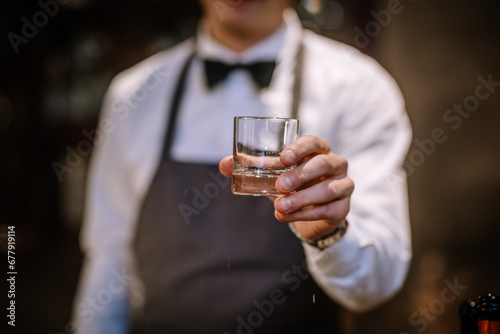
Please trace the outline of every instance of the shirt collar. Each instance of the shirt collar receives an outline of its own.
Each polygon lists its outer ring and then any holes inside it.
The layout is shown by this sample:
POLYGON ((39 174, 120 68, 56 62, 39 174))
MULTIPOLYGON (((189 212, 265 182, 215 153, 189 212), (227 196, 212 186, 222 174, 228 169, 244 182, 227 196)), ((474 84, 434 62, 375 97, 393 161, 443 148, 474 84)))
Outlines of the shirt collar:
POLYGON ((302 33, 302 28, 298 17, 296 13, 293 9, 286 9, 283 14, 284 20, 283 24, 272 34, 257 44, 239 53, 232 50, 215 40, 200 21, 198 28, 196 46, 197 52, 202 58, 213 59, 229 63, 248 63, 257 61, 276 60, 281 60, 288 54, 293 53, 302 33))

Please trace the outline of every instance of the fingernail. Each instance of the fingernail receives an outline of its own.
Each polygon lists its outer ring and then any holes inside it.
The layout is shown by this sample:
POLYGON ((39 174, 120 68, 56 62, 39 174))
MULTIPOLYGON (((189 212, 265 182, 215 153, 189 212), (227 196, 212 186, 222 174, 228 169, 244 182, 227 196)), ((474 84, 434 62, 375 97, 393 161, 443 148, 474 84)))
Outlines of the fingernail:
POLYGON ((290 178, 286 176, 281 176, 279 179, 279 187, 284 190, 286 191, 290 191, 292 187, 292 183, 290 178))
POLYGON ((283 151, 282 155, 282 159, 284 163, 291 165, 295 162, 295 157, 296 159, 294 152, 290 149, 283 151))
POLYGON ((278 201, 277 206, 278 206, 280 210, 279 211, 283 212, 287 212, 291 207, 291 203, 289 199, 285 197, 286 198, 282 198, 278 201))

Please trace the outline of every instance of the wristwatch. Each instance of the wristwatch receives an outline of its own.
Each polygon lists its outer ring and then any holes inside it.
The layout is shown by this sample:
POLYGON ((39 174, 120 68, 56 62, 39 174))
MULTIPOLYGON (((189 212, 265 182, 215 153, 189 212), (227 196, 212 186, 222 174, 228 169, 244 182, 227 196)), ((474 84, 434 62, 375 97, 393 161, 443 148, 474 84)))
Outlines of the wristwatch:
POLYGON ((347 230, 348 224, 347 220, 344 220, 336 229, 329 234, 325 236, 315 240, 311 240, 303 237, 296 229, 293 223, 290 224, 290 228, 297 238, 304 242, 321 250, 322 250, 334 244, 342 239, 347 230))

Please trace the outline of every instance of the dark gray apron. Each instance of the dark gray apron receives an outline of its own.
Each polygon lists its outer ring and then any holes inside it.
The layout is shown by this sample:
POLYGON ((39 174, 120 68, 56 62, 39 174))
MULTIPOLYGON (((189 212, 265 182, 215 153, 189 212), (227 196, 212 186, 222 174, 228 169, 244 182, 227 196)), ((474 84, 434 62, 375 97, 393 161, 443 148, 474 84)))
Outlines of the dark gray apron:
MULTIPOLYGON (((138 223, 134 248, 139 276, 145 287, 145 304, 142 325, 144 333, 180 334, 287 333, 338 333, 338 306, 322 292, 307 272, 304 253, 300 242, 289 229, 286 223, 278 222, 274 217, 273 203, 265 197, 237 196, 232 194, 229 180, 220 174, 216 165, 196 164, 175 162, 169 157, 176 119, 192 55, 187 60, 182 70, 170 109, 170 119, 161 160, 148 193, 144 200, 138 223)), ((296 78, 292 116, 296 116, 298 104, 303 51, 301 46, 297 55, 296 78)))

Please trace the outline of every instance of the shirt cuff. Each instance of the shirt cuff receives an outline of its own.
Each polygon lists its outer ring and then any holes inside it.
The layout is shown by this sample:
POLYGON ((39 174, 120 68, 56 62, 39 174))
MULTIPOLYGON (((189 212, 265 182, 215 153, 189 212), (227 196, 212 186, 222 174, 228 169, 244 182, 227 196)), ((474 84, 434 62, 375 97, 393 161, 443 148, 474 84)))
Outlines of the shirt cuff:
POLYGON ((329 276, 333 274, 338 277, 348 275, 354 271, 359 267, 359 261, 361 257, 362 248, 367 247, 367 242, 363 242, 362 232, 359 229, 356 221, 351 218, 349 221, 349 226, 341 240, 330 246, 322 250, 310 245, 305 242, 302 242, 309 265, 310 269, 314 271, 318 270, 329 276))

